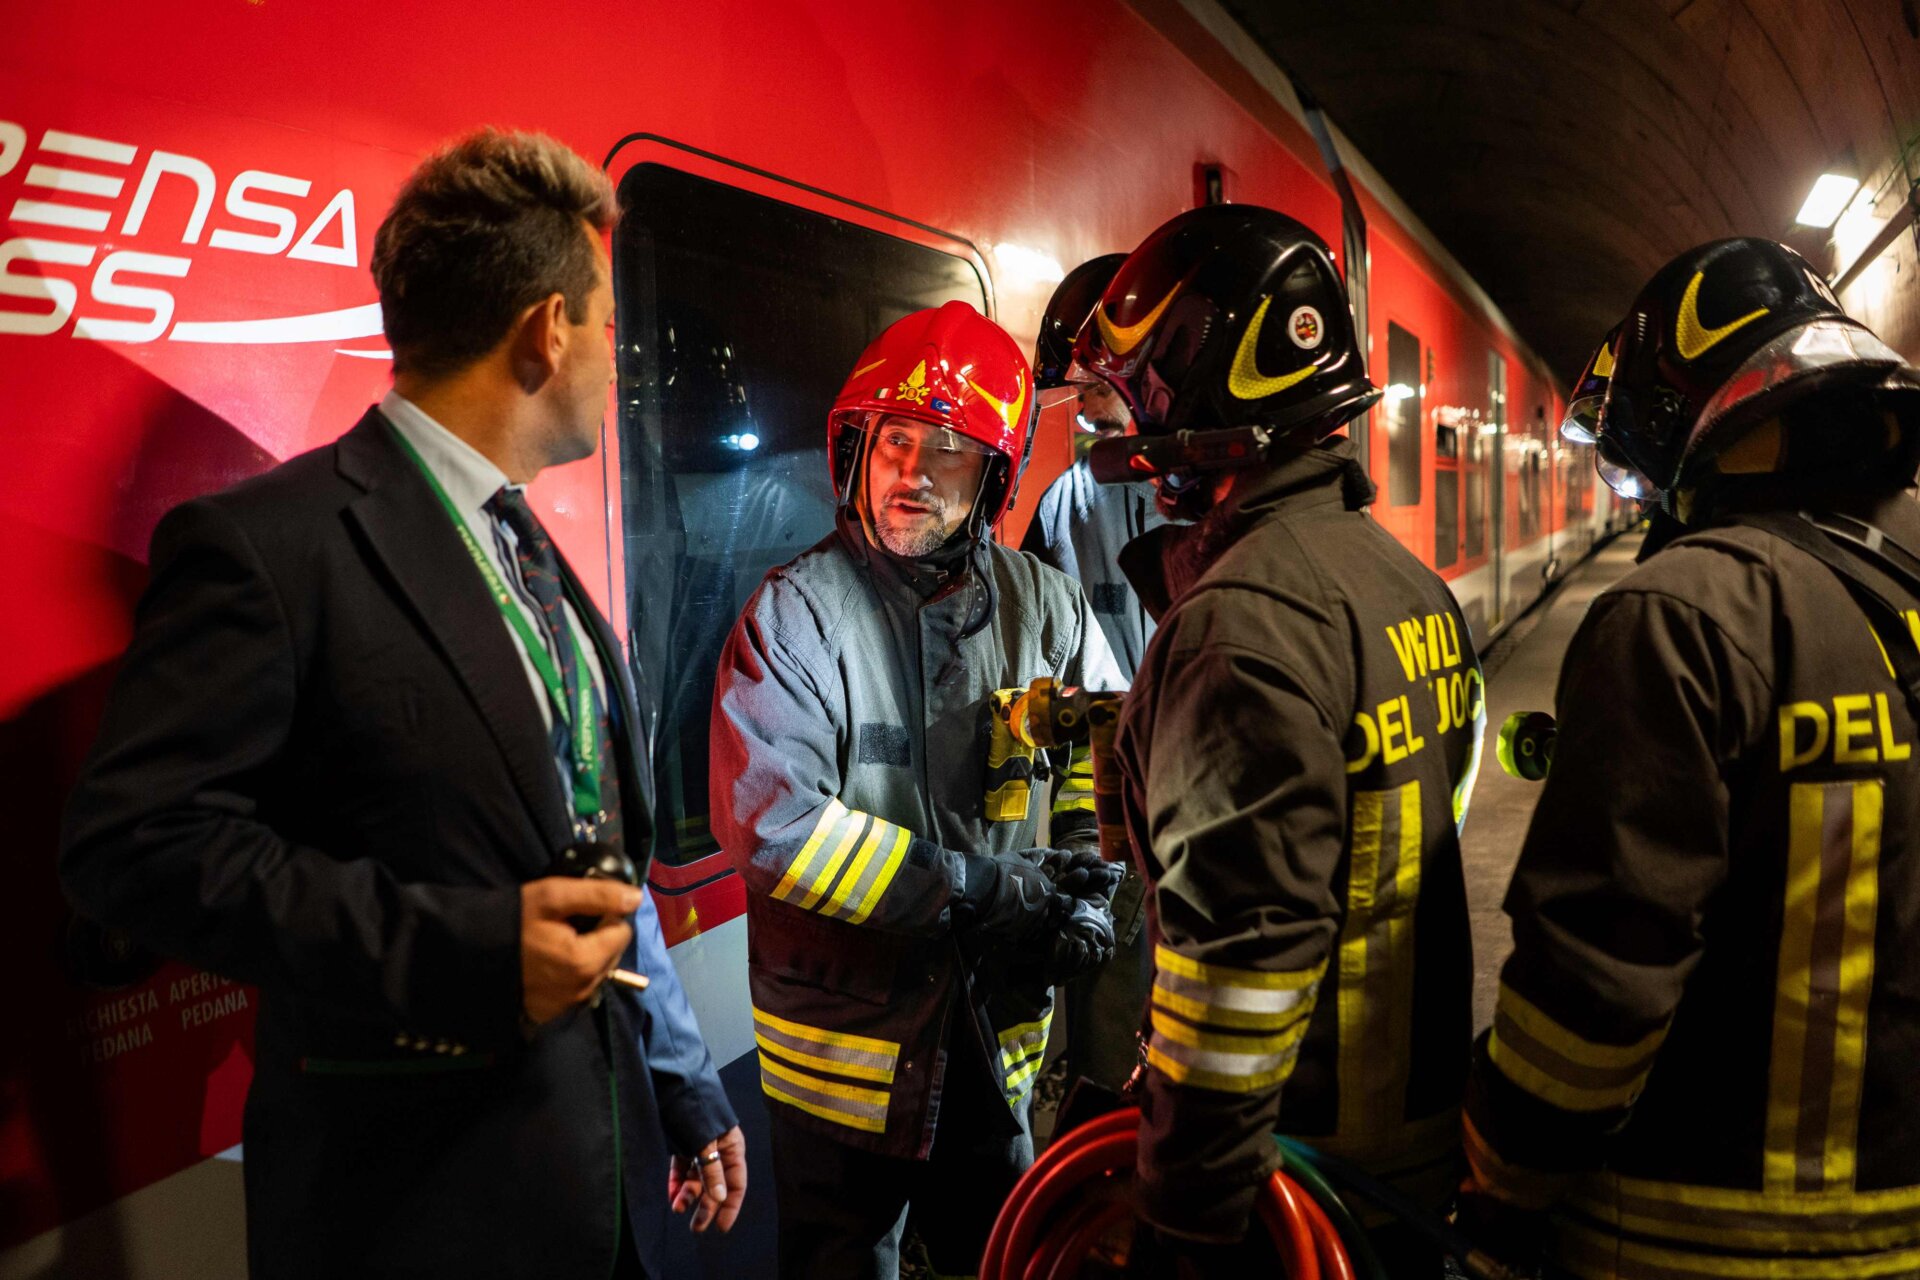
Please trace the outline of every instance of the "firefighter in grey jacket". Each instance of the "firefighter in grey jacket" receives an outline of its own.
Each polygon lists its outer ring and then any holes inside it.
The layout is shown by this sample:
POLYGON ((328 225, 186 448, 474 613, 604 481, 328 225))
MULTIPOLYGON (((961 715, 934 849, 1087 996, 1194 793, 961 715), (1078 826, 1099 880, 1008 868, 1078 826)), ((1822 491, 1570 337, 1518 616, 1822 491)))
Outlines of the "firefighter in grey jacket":
MULTIPOLYGON (((1108 384, 1097 380, 1072 381, 1073 344, 1127 255, 1111 254, 1089 260, 1066 274, 1043 312, 1034 361, 1035 390, 1045 405, 1049 394, 1071 393, 1077 397, 1075 460, 1044 492, 1021 546, 1080 583, 1126 681, 1131 682, 1155 624, 1119 566, 1120 553, 1129 542, 1166 522, 1156 505, 1152 481, 1103 485, 1094 479, 1085 457, 1092 441, 1123 436, 1132 422, 1124 401, 1108 384)), ((1152 984, 1152 963, 1144 938, 1144 881, 1130 872, 1112 900, 1116 939, 1114 960, 1068 983, 1064 994, 1066 1042, 1052 1069, 1070 1086, 1081 1078, 1120 1092, 1140 1065, 1140 1026, 1152 984)))
POLYGON ((1043 493, 1021 547, 1080 582, 1125 679, 1131 681, 1155 624, 1118 566, 1120 551, 1132 540, 1164 523, 1151 481, 1103 485, 1094 480, 1086 462, 1086 449, 1094 440, 1125 435, 1131 420, 1124 401, 1110 386, 1097 380, 1069 382, 1072 343, 1127 255, 1110 254, 1087 261, 1069 272, 1055 291, 1042 318, 1034 369, 1038 394, 1070 387, 1078 398, 1073 462, 1043 493))
POLYGON ((1090 780, 1015 743, 1000 716, 1011 696, 1042 675, 1077 686, 1118 680, 1100 631, 1071 579, 991 540, 990 527, 1009 505, 1032 418, 1031 373, 1010 337, 958 301, 899 320, 864 352, 830 415, 831 473, 842 502, 835 532, 769 577, 749 600, 723 654, 716 684, 710 773, 715 830, 747 884, 751 992, 763 1090, 770 1101, 782 1276, 893 1276, 909 1208, 937 1271, 970 1274, 1001 1202, 1032 1156, 1026 1111, 1051 1022, 1051 985, 1106 959, 1113 949, 1109 902, 1120 871, 1099 859, 1090 780), (1060 782, 1044 834, 1048 781, 1060 782))

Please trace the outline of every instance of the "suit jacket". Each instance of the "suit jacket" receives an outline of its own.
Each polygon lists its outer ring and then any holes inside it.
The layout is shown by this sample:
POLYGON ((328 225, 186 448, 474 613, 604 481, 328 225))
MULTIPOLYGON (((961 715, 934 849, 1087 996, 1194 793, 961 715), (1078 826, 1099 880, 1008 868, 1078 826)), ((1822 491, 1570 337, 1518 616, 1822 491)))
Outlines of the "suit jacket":
MULTIPOLYGON (((255 1277, 607 1275, 623 1202, 643 1260, 657 1276, 667 1156, 711 1140, 735 1123, 646 902, 627 961, 653 979, 643 996, 609 987, 602 1009, 573 1011, 528 1037, 520 1027, 519 884, 542 876, 570 836, 569 813, 537 701, 507 630, 446 515, 384 418, 372 409, 346 437, 228 490, 175 508, 154 532, 149 587, 93 753, 67 813, 61 873, 78 908, 161 951, 261 988, 255 1067, 244 1123, 249 1249, 255 1277)), ((594 636, 609 681, 628 850, 644 870, 652 836, 645 748, 624 661, 604 620, 565 566, 566 587, 594 636)))

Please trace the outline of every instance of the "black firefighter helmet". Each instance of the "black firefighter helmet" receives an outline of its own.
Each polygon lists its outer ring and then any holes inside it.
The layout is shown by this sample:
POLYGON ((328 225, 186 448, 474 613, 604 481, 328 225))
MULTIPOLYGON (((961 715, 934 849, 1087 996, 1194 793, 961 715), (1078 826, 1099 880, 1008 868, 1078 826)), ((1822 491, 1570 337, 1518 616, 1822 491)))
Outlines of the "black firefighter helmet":
POLYGON ((1041 320, 1033 365, 1034 387, 1039 393, 1072 386, 1068 376, 1076 339, 1128 255, 1115 253, 1089 259, 1067 272, 1049 300, 1041 320))
POLYGON ((1308 227, 1277 211, 1249 205, 1218 205, 1185 212, 1161 226, 1125 259, 1080 337, 1076 352, 1083 370, 1112 384, 1126 400, 1142 435, 1260 425, 1282 435, 1309 428, 1316 437, 1327 435, 1376 401, 1382 393, 1369 382, 1353 331, 1344 288, 1327 245, 1308 227))
POLYGON ((1249 205, 1217 205, 1182 213, 1151 234, 1125 260, 1077 341, 1075 377, 1098 377, 1112 385, 1129 405, 1140 440, 1102 441, 1090 455, 1095 477, 1108 482, 1158 477, 1163 506, 1205 472, 1260 465, 1272 445, 1287 438, 1321 439, 1378 401, 1382 393, 1369 381, 1338 271, 1327 245, 1308 227, 1277 211, 1249 205))
POLYGON ((1681 254, 1656 273, 1639 294, 1622 322, 1595 434, 1602 477, 1621 494, 1639 499, 1667 495, 1695 484, 1707 464, 1757 425, 1782 413, 1810 394, 1846 387, 1873 401, 1890 392, 1907 399, 1920 392, 1920 376, 1863 325, 1845 315, 1824 279, 1795 251, 1763 238, 1718 240, 1681 254))

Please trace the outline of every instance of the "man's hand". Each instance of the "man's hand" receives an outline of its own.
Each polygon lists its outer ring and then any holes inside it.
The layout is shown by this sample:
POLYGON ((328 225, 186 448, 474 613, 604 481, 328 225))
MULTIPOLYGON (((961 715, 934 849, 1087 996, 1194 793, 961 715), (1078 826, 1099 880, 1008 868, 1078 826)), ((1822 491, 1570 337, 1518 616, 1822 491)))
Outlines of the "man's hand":
POLYGON ((668 1189, 672 1212, 679 1214, 698 1203, 691 1222, 691 1229, 698 1234, 715 1224, 722 1233, 731 1229, 743 1206, 747 1180, 744 1140, 741 1130, 736 1126, 705 1147, 698 1157, 690 1159, 676 1156, 670 1168, 668 1189))
POLYGON ((539 1026, 591 998, 632 940, 629 918, 641 903, 640 889, 606 880, 548 877, 521 886, 521 963, 524 1011, 529 1020, 539 1026), (599 921, 589 932, 578 932, 569 917, 588 917, 599 921))

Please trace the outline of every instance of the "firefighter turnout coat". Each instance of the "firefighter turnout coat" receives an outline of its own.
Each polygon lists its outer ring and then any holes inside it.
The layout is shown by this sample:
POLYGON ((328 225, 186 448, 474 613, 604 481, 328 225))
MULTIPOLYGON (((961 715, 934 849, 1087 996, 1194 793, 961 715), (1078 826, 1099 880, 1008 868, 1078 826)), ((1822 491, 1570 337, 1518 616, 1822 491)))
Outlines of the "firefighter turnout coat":
POLYGON ((1032 756, 995 731, 995 694, 1046 676, 1077 686, 1118 677, 1078 585, 1029 555, 990 543, 952 588, 925 597, 895 560, 869 549, 859 528, 843 519, 835 533, 767 577, 747 603, 719 662, 711 738, 711 807, 716 834, 747 885, 750 988, 763 1091, 795 1123, 842 1142, 888 1155, 925 1159, 932 1146, 943 1072, 985 1062, 1009 1103, 1009 1128, 1023 1124, 1053 1012, 1044 938, 1026 955, 952 932, 948 902, 963 883, 966 854, 1011 859, 1046 842, 1049 778, 1057 785, 1051 825, 1053 847, 1097 846, 1090 772, 1032 756), (983 572, 992 579, 993 610, 984 627, 963 639, 960 632, 983 605, 983 572))
MULTIPOLYGON (((1468 1152, 1481 1190, 1526 1209, 1558 1204, 1548 1251, 1579 1277, 1847 1277, 1920 1275, 1920 902, 1920 736, 1876 631, 1835 572, 1772 532, 1733 524, 1677 539, 1595 602, 1568 651, 1559 688, 1556 752, 1508 896, 1516 949, 1503 970, 1495 1021, 1470 1087, 1468 1152)), ((1920 506, 1905 495, 1857 510, 1905 549, 1920 554, 1920 506)), ((1912 593, 1884 589, 1920 635, 1912 593)))
POLYGON ((1139 1169, 1143 1208, 1157 1225, 1198 1238, 1231 1238, 1244 1229, 1258 1182, 1272 1166, 1275 1129, 1352 1159, 1436 1206, 1458 1181, 1458 1120, 1470 1042, 1471 943, 1456 829, 1474 778, 1484 717, 1484 686, 1468 630, 1445 583, 1360 510, 1373 492, 1343 439, 1246 478, 1200 525, 1164 528, 1129 547, 1127 570, 1160 622, 1124 708, 1117 746, 1129 840, 1149 885, 1155 968, 1139 1169))

